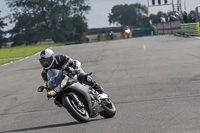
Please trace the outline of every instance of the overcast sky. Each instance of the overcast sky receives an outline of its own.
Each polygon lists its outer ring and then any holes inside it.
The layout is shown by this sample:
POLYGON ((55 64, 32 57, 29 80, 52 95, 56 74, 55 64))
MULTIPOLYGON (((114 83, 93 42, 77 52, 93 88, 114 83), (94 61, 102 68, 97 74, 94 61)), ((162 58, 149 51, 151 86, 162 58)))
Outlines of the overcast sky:
MULTIPOLYGON (((87 16, 88 22, 88 27, 91 28, 107 27, 112 26, 116 26, 114 25, 109 25, 108 18, 109 13, 111 13, 111 10, 113 6, 120 4, 128 4, 137 3, 137 2, 147 6, 148 4, 147 0, 88 0, 89 3, 92 9, 87 16)), ((184 3, 186 3, 186 11, 188 12, 195 9, 198 6, 200 6, 200 0, 181 0, 183 10, 184 8, 184 3)), ((153 14, 155 14, 159 11, 167 12, 168 11, 172 11, 172 6, 170 5, 166 5, 168 6, 158 6, 150 7, 149 10, 149 14, 155 13, 153 14)), ((10 12, 10 11, 5 3, 5 0, 0 0, 0 11, 2 11, 1 16, 4 16, 10 12)), ((172 0, 168 0, 168 3, 172 3, 172 0)), ((153 0, 149 0, 149 4, 151 4, 151 1, 153 0)), ((174 2, 175 4, 177 0, 173 0, 174 2)), ((165 0, 161 0, 162 3, 165 0)), ((155 0, 156 2, 157 4, 157 0, 155 0)))

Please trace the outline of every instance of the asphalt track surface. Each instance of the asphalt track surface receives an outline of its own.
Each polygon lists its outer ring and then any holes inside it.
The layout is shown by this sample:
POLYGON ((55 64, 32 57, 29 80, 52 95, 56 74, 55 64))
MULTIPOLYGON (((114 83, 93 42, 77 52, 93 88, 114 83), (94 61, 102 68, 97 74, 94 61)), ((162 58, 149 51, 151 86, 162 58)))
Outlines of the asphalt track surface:
POLYGON ((82 124, 73 119, 64 108, 58 108, 54 105, 53 100, 47 100, 45 92, 41 93, 36 92, 37 87, 43 84, 40 74, 42 69, 37 59, 37 55, 32 56, 20 61, 15 62, 4 66, 0 66, 0 133, 79 133, 169 133, 200 133, 200 40, 197 38, 185 38, 165 35, 167 36, 159 36, 110 41, 58 47, 52 48, 56 54, 66 54, 72 58, 81 61, 83 69, 87 72, 93 72, 93 78, 100 83, 111 97, 116 106, 117 110, 116 117, 109 119, 105 119, 99 116, 90 120, 88 123, 82 124))

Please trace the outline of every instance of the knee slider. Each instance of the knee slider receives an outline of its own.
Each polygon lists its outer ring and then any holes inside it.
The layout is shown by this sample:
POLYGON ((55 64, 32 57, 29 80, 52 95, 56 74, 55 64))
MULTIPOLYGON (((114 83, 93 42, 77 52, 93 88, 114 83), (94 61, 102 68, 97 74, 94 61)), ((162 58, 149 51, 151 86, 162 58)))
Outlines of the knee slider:
POLYGON ((92 77, 89 75, 86 76, 86 81, 88 82, 92 82, 92 77))

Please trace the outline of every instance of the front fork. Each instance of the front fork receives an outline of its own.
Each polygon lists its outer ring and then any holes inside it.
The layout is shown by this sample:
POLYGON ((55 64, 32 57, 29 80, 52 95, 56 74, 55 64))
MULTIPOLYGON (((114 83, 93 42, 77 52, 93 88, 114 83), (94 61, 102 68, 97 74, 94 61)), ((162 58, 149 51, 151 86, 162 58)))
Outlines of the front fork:
POLYGON ((84 108, 84 106, 80 101, 77 96, 76 93, 72 92, 74 93, 68 93, 68 94, 72 99, 75 103, 75 106, 76 104, 78 108, 84 108))

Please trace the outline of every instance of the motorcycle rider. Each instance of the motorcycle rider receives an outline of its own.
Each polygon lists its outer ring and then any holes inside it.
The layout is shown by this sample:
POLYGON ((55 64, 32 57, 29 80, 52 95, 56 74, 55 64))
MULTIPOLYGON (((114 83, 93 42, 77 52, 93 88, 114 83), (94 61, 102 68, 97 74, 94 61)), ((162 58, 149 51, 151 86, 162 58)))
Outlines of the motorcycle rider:
POLYGON ((125 36, 126 34, 128 39, 131 34, 131 30, 128 25, 127 27, 126 25, 125 29, 124 34, 125 32, 125 36))
POLYGON ((111 30, 109 34, 111 39, 113 39, 114 34, 115 33, 111 30))
POLYGON ((90 75, 85 73, 81 67, 81 63, 77 60, 74 60, 67 56, 63 55, 57 55, 55 56, 53 51, 49 48, 48 49, 42 50, 39 54, 38 58, 43 68, 41 75, 45 83, 47 83, 48 79, 47 78, 47 73, 49 69, 56 69, 61 70, 62 66, 67 63, 68 63, 68 67, 71 67, 80 72, 77 75, 78 79, 80 83, 83 83, 90 86, 96 90, 99 94, 99 98, 102 99, 107 98, 108 96, 108 95, 104 93, 104 89, 98 84, 94 81, 90 75))

